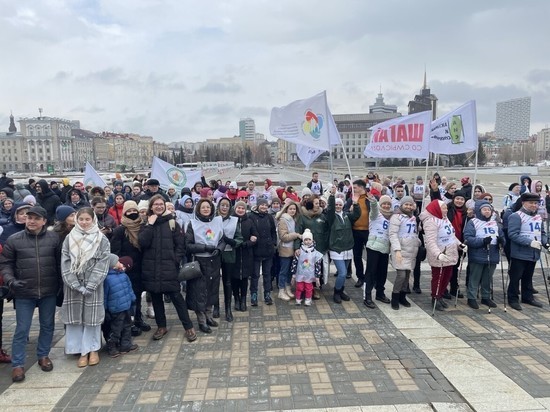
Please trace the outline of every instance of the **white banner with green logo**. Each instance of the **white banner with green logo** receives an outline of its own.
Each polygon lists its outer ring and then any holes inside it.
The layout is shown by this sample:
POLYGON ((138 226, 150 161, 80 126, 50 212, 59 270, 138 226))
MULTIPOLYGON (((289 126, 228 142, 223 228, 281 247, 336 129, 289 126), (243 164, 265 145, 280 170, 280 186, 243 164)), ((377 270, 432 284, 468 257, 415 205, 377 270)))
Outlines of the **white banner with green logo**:
POLYGON ((192 188, 196 182, 201 182, 201 171, 192 170, 187 170, 175 167, 174 165, 164 161, 157 157, 153 157, 151 173, 151 178, 158 180, 162 189, 167 190, 170 185, 174 185, 177 191, 181 191, 182 188, 187 187, 192 188))
POLYGON ((476 104, 473 100, 466 103, 455 110, 433 121, 431 127, 429 150, 431 153, 444 154, 457 154, 470 152, 478 149, 477 121, 476 110, 476 104))

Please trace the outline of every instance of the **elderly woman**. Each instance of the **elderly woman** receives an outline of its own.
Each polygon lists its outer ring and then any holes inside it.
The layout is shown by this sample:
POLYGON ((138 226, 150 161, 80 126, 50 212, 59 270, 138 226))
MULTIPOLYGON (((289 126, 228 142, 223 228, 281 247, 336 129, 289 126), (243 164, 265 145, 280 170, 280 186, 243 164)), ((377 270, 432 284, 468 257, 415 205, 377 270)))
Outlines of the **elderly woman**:
POLYGON ((90 208, 84 207, 77 212, 75 226, 64 240, 62 250, 61 271, 64 284, 64 300, 61 309, 61 319, 66 326, 65 345, 65 353, 70 354, 81 354, 77 364, 79 367, 92 366, 99 363, 98 351, 101 347, 101 325, 105 317, 103 283, 109 269, 109 261, 110 247, 109 242, 99 229, 94 211, 90 208))

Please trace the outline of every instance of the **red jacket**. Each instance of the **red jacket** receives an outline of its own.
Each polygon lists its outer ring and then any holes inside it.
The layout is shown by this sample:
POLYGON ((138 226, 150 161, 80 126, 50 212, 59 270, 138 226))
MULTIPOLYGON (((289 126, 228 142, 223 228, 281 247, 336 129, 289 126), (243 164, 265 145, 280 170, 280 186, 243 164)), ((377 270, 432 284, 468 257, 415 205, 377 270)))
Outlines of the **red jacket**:
POLYGON ((121 224, 121 219, 123 215, 123 208, 124 204, 116 204, 109 208, 108 214, 114 218, 117 227, 121 224))

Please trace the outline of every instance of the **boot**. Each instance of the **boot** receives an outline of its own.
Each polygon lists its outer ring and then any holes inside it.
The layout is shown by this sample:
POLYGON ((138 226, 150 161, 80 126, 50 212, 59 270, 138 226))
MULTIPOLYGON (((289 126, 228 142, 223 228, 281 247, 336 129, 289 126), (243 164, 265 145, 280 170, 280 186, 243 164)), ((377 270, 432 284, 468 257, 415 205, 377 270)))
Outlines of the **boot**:
POLYGON ((271 292, 264 292, 264 301, 266 305, 272 305, 273 303, 273 301, 271 297, 271 292))
POLYGON ((391 305, 392 309, 397 310, 399 310, 400 297, 400 293, 392 293, 391 298, 391 305))
POLYGON ((342 303, 342 299, 340 294, 340 290, 335 288, 334 289, 333 299, 335 303, 340 304, 342 303))
POLYGON ((340 291, 340 296, 343 302, 344 301, 350 301, 350 297, 346 294, 344 293, 344 289, 346 288, 342 287, 342 289, 340 291))
POLYGON ((134 319, 134 326, 138 327, 141 331, 146 332, 150 331, 151 330, 151 326, 145 322, 144 323, 143 317, 141 313, 136 313, 136 315, 134 319))
POLYGON ((290 285, 286 285, 284 290, 285 290, 287 296, 292 299, 293 298, 296 296, 292 293, 291 287, 290 285))
POLYGON ((440 311, 445 311, 445 309, 442 305, 441 303, 442 299, 440 299, 432 298, 432 307, 433 309, 435 303, 435 310, 440 311))
POLYGON ((233 321, 233 317, 231 307, 231 302, 226 302, 225 305, 225 318, 227 322, 231 322, 233 321))
POLYGON ((287 294, 286 289, 284 289, 280 288, 278 294, 278 298, 284 301, 290 301, 291 297, 287 294))
POLYGON ((242 311, 242 308, 240 296, 234 296, 235 304, 235 310, 238 311, 242 311))
POLYGON ((212 314, 213 319, 214 318, 220 318, 220 311, 219 300, 214 306, 212 314))
POLYGON ((411 307, 411 306, 410 302, 406 299, 407 292, 400 292, 399 295, 399 303, 405 307, 411 307))
POLYGON ((109 340, 107 343, 107 350, 110 357, 113 358, 119 357, 121 354, 117 347, 117 345, 115 341, 109 340))
POLYGON ((240 299, 240 305, 242 313, 247 311, 247 300, 246 295, 241 298, 240 299))
POLYGON ((258 299, 257 292, 253 292, 255 293, 251 293, 251 306, 258 306, 258 299))

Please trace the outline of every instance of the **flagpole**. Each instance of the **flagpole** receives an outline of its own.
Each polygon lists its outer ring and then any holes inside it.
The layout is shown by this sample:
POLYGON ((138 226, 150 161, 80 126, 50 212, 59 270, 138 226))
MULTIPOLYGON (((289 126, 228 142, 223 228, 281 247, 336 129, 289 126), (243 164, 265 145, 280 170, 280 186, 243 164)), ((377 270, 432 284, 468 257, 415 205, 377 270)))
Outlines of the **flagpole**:
MULTIPOLYGON (((429 183, 427 185, 428 179, 428 168, 430 155, 428 152, 428 156, 426 160, 426 165, 424 178, 423 183, 424 181, 424 186, 426 189, 426 184, 429 188, 429 183)), ((424 209, 426 200, 426 196, 423 192, 422 208, 423 209, 419 211, 419 213, 423 211, 424 209)), ((431 192, 431 188, 428 189, 428 196, 430 196, 431 192)), ((425 193, 425 188, 424 191, 425 193)))
POLYGON ((340 139, 340 141, 342 148, 344 156, 347 166, 349 175, 351 180, 352 180, 350 183, 352 183, 351 185, 352 189, 352 199, 354 195, 353 186, 353 179, 352 177, 351 170, 349 162, 345 148, 343 144, 342 139, 340 139))
POLYGON ((329 144, 329 148, 330 168, 330 174, 331 178, 330 183, 333 184, 334 178, 333 166, 332 149, 330 135, 330 128, 328 127, 329 123, 328 106, 328 102, 327 97, 326 90, 324 91, 325 109, 325 121, 327 129, 328 140, 329 144))
MULTIPOLYGON (((473 182, 473 186, 475 187, 476 183, 478 168, 478 150, 476 150, 475 159, 475 166, 473 182)), ((472 190, 472 197, 470 198, 473 198, 473 194, 474 190, 472 190)))

